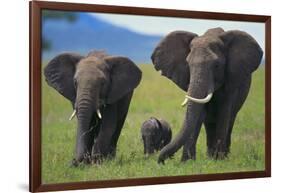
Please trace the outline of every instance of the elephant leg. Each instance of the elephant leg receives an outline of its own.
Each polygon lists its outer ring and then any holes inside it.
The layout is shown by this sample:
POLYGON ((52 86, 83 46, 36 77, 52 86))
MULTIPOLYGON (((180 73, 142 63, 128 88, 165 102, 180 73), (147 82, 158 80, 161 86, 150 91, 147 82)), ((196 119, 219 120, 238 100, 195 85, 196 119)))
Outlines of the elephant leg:
POLYGON ((235 120, 235 116, 232 115, 229 122, 228 127, 226 130, 227 132, 226 131, 225 147, 219 147, 221 148, 221 152, 219 153, 217 148, 217 139, 218 141, 217 133, 216 128, 217 130, 217 126, 216 122, 208 120, 205 121, 205 126, 207 137, 207 149, 208 147, 207 153, 208 157, 217 159, 220 155, 222 158, 228 155, 229 151, 230 151, 231 137, 232 130, 235 120))
POLYGON ((226 147, 227 155, 230 151, 231 141, 231 136, 233 127, 237 114, 241 108, 245 101, 248 95, 250 89, 251 81, 251 76, 249 76, 248 80, 247 78, 243 85, 239 88, 237 96, 234 102, 233 107, 231 118, 228 130, 226 141, 226 147))
POLYGON ((220 148, 218 145, 218 139, 223 139, 222 138, 223 137, 219 138, 219 136, 216 137, 217 141, 215 142, 217 143, 216 146, 218 146, 215 152, 215 158, 222 158, 227 157, 227 156, 230 151, 231 140, 231 136, 234 124, 236 119, 237 113, 238 112, 233 109, 235 108, 232 108, 232 112, 229 114, 231 114, 228 122, 226 127, 227 127, 225 135, 227 136, 224 138, 223 138, 226 141, 222 143, 220 148))
POLYGON ((121 99, 119 101, 117 104, 117 122, 116 129, 113 135, 111 140, 110 151, 110 155, 111 157, 115 157, 116 153, 116 148, 119 137, 124 124, 125 120, 126 119, 129 108, 130 103, 133 93, 133 91, 132 91, 121 99))
POLYGON ((102 158, 108 156, 109 152, 110 152, 110 148, 112 136, 113 136, 116 129, 117 117, 116 118, 117 110, 117 104, 111 104, 106 106, 106 108, 104 108, 102 113, 103 117, 101 121, 100 131, 99 132, 92 149, 92 161, 96 163, 100 162, 102 158))
POLYGON ((226 155, 227 153, 226 142, 228 131, 230 125, 231 113, 231 108, 232 104, 230 101, 222 106, 218 115, 216 129, 216 137, 214 149, 214 158, 217 159, 222 159, 227 156, 226 155), (227 105, 228 103, 229 105, 229 106, 227 105))
POLYGON ((234 106, 239 92, 239 89, 233 89, 230 91, 225 91, 221 94, 219 98, 220 103, 217 107, 216 126, 216 138, 214 148, 214 152, 213 154, 215 159, 222 159, 226 157, 228 152, 227 143, 227 139, 231 132, 235 118, 233 115, 234 106))
POLYGON ((88 153, 88 155, 86 156, 88 156, 86 160, 84 160, 84 162, 89 163, 90 163, 91 159, 91 154, 93 146, 96 140, 99 133, 101 122, 97 116, 98 115, 94 115, 92 120, 91 123, 90 131, 91 131, 89 143, 88 142, 87 148, 88 148, 90 153, 88 153))
POLYGON ((236 117, 236 113, 235 115, 232 115, 229 125, 229 127, 227 131, 229 132, 227 132, 226 141, 226 149, 225 151, 226 157, 230 151, 231 139, 232 130, 233 128, 236 117))
POLYGON ((196 145, 197 139, 199 135, 201 129, 202 123, 205 117, 206 113, 205 108, 201 113, 199 118, 196 124, 196 126, 194 136, 194 143, 190 144, 189 142, 185 143, 183 148, 183 152, 182 156, 181 161, 186 161, 190 159, 196 160, 196 145))
POLYGON ((92 149, 98 135, 100 127, 101 122, 96 115, 95 115, 92 120, 91 123, 90 132, 88 138, 89 136, 89 138, 87 146, 87 150, 88 148, 87 152, 88 152, 84 157, 84 163, 89 164, 91 161, 91 155, 92 149))
POLYGON ((211 122, 205 121, 205 124, 204 122, 207 138, 207 154, 209 157, 213 157, 214 153, 215 142, 216 136, 216 124, 215 122, 211 122))
POLYGON ((206 116, 204 121, 205 131, 206 129, 207 147, 207 154, 209 157, 213 157, 215 148, 216 136, 216 126, 217 108, 217 98, 216 94, 215 94, 211 102, 208 104, 207 105, 206 110, 207 108, 206 116))

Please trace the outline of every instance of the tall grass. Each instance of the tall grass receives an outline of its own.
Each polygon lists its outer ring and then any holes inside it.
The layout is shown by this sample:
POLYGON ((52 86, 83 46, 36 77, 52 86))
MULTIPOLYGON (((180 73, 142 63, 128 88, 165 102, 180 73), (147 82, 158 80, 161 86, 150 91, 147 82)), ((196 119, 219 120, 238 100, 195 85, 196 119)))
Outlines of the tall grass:
POLYGON ((76 120, 68 121, 68 118, 72 112, 70 102, 60 95, 42 80, 42 172, 42 177, 43 183, 56 183, 81 181, 134 178, 160 176, 169 176, 212 173, 264 170, 265 159, 264 142, 264 135, 265 131, 264 120, 265 113, 264 108, 265 104, 264 99, 264 69, 261 68, 253 74, 253 79, 251 89, 247 100, 238 115, 233 130, 231 152, 228 158, 221 161, 217 161, 209 159, 206 154, 206 137, 204 128, 201 129, 197 144, 197 160, 184 163, 180 163, 181 150, 176 153, 173 159, 167 160, 165 165, 157 165, 157 159, 158 153, 148 158, 144 158, 143 151, 143 146, 140 135, 140 127, 143 121, 153 116, 167 120, 172 125, 173 137, 180 130, 184 117, 185 109, 180 106, 185 93, 179 89, 176 85, 156 72, 151 65, 139 65, 143 72, 143 77, 141 82, 135 91, 131 103, 128 115, 118 142, 117 157, 112 160, 107 160, 101 165, 92 165, 88 166, 82 165, 77 168, 70 167, 70 162, 74 156, 74 152, 76 131, 76 120))

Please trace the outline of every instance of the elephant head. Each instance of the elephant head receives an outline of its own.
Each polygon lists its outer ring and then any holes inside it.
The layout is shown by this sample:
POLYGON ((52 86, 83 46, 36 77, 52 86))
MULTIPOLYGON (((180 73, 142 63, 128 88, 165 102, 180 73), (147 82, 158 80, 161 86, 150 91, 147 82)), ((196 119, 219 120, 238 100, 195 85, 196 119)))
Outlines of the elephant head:
POLYGON ((141 129, 141 134, 144 145, 144 153, 146 156, 160 150, 161 149, 171 141, 172 133, 170 125, 164 120, 161 119, 159 120, 153 117, 143 123, 141 129))
POLYGON ((62 53, 52 59, 47 65, 44 70, 45 77, 48 84, 55 89, 62 95, 70 101, 74 110, 72 117, 76 114, 78 121, 77 139, 76 146, 76 160, 81 161, 86 154, 92 151, 86 148, 93 143, 93 139, 90 139, 90 135, 83 140, 79 140, 85 133, 89 132, 91 125, 98 123, 93 123, 103 119, 103 108, 116 102, 128 93, 133 91, 134 88, 139 84, 141 77, 141 72, 138 68, 132 61, 125 57, 117 56, 110 56, 101 52, 92 52, 85 56, 74 53, 62 53))
POLYGON ((187 92, 184 102, 182 104, 184 107, 187 103, 187 109, 184 123, 180 132, 173 141, 162 149, 158 161, 162 162, 171 155, 175 153, 188 139, 191 145, 195 143, 194 138, 196 125, 201 125, 203 120, 199 120, 200 116, 205 105, 211 101, 214 94, 219 89, 223 87, 228 92, 238 87, 258 68, 263 54, 262 50, 254 38, 245 32, 236 30, 229 31, 225 31, 221 28, 210 29, 201 36, 199 36, 193 33, 184 31, 176 31, 172 32, 162 39, 154 51, 151 58, 156 70, 160 70, 162 74, 173 81, 178 87, 187 92))

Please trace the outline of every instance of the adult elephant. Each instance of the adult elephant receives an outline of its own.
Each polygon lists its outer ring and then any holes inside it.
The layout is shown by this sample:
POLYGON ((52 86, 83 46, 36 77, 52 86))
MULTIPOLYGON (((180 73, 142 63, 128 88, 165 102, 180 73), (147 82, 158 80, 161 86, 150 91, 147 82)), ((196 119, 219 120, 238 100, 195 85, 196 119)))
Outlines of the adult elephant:
POLYGON ((183 90, 187 92, 186 97, 182 105, 187 105, 185 119, 181 130, 174 140, 162 149, 159 156, 158 162, 163 164, 165 159, 174 154, 179 148, 183 146, 182 162, 191 159, 195 159, 196 151, 195 147, 197 139, 202 123, 205 125, 207 136, 208 155, 216 159, 226 157, 229 151, 231 140, 231 135, 236 116, 243 104, 248 94, 251 82, 251 73, 257 69, 262 59, 263 51, 253 37, 245 32, 236 30, 226 31, 221 28, 214 28, 207 31, 201 36, 185 31, 174 31, 167 35, 158 45, 155 49, 151 57, 156 70, 161 70, 162 74, 170 79, 183 90))
POLYGON ((50 61, 44 70, 47 83, 58 91, 62 95, 70 101, 73 107, 74 111, 70 119, 77 115, 78 123, 76 142, 76 154, 72 164, 76 165, 83 161, 87 163, 91 161, 98 162, 102 157, 115 156, 117 142, 126 117, 133 92, 141 80, 141 71, 132 61, 125 57, 115 56, 109 56, 101 52, 91 52, 85 57, 75 53, 64 53, 57 56, 50 61))

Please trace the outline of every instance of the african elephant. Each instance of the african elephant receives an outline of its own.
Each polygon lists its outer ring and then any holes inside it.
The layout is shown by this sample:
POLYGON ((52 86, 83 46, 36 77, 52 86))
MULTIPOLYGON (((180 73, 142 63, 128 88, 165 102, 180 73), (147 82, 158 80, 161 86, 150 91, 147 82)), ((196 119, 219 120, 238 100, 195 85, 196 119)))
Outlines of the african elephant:
POLYGON ((164 160, 176 152, 179 148, 183 146, 182 162, 191 159, 195 159, 196 151, 195 147, 202 123, 204 123, 206 129, 207 139, 208 155, 216 159, 221 159, 227 156, 230 150, 232 128, 237 114, 247 97, 251 83, 251 75, 258 67, 261 61, 263 55, 263 51, 253 37, 245 32, 237 30, 225 31, 221 28, 214 28, 206 31, 203 35, 199 36, 193 33, 185 31, 176 31, 172 32, 162 39, 155 49, 151 57, 154 66, 157 71, 161 70, 162 74, 173 81, 178 87, 187 92, 185 99, 182 105, 187 105, 185 117, 181 130, 174 140, 162 149, 159 156, 158 163, 164 163, 164 160))
POLYGON ((139 84, 142 74, 138 67, 128 58, 119 56, 110 56, 104 53, 95 51, 90 53, 85 57, 75 53, 62 53, 52 59, 44 69, 44 73, 47 83, 71 102, 74 112, 70 119, 76 114, 78 125, 76 140, 76 148, 75 157, 72 165, 76 165, 82 161, 88 163, 91 161, 95 162, 109 156, 115 156, 117 142, 127 114, 134 88, 139 84))
POLYGON ((144 145, 144 154, 147 155, 154 153, 154 151, 158 151, 160 150, 171 141, 172 135, 171 127, 170 126, 166 121, 161 119, 159 121, 157 118, 151 117, 151 118, 145 121, 142 125, 141 130, 141 134, 144 145))

